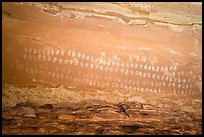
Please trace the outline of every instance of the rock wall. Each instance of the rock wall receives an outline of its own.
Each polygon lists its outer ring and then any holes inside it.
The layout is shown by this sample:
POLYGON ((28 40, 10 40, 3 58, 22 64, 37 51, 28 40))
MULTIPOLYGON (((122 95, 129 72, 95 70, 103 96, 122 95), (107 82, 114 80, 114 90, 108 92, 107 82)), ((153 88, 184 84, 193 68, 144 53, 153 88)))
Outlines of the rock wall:
POLYGON ((167 109, 176 109, 183 111, 192 112, 200 116, 202 113, 202 62, 202 12, 201 3, 188 2, 186 3, 154 3, 144 2, 92 3, 76 3, 72 2, 66 3, 61 2, 43 3, 34 2, 20 3, 10 3, 2 2, 2 68, 2 103, 3 107, 13 107, 20 103, 29 104, 33 106, 41 106, 46 104, 76 103, 86 100, 98 100, 116 104, 121 103, 136 102, 148 104, 167 109))

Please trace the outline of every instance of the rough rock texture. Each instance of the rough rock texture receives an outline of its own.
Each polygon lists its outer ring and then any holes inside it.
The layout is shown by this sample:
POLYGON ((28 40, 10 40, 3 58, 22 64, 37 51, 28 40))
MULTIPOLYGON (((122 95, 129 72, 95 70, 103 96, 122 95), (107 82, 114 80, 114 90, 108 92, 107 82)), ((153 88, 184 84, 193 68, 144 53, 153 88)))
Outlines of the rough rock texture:
POLYGON ((3 42, 2 51, 2 76, 3 134, 9 134, 98 134, 201 134, 202 106, 202 24, 201 3, 130 3, 125 3, 2 3, 2 36, 3 42))
POLYGON ((198 134, 202 134, 202 120, 201 116, 196 115, 193 113, 182 111, 175 109, 167 109, 159 107, 152 106, 151 104, 147 104, 136 102, 128 102, 116 104, 102 101, 98 100, 86 100, 76 103, 72 103, 60 104, 56 105, 46 104, 40 107, 34 107, 36 117, 26 115, 30 109, 30 106, 18 105, 13 108, 7 108, 3 110, 3 134, 73 134, 77 135, 80 134, 84 134, 115 135, 128 134, 132 135, 139 134, 145 134, 149 135, 153 134, 162 135, 168 134, 175 135, 181 134, 183 135, 198 134), (24 110, 28 107, 26 111, 24 110))

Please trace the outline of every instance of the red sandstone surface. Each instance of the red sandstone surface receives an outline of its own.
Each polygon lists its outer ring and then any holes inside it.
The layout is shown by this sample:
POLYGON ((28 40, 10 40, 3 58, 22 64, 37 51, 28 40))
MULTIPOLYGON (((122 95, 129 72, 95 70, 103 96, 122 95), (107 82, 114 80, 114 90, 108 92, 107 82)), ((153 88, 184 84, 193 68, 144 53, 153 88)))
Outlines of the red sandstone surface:
MULTIPOLYGON (((76 103, 89 99, 101 100, 105 102, 116 103, 138 102, 164 108, 169 108, 181 111, 186 111, 194 114, 200 118, 201 114, 202 76, 202 24, 201 5, 192 3, 113 3, 3 3, 2 10, 2 37, 3 41, 2 54, 2 58, 3 107, 14 107, 19 103, 31 104, 38 107, 45 104, 76 103)), ((181 132, 181 129, 177 134, 200 134, 200 131, 192 132, 181 132)), ((5 122, 9 114, 5 113, 5 122)), ((6 133, 11 128, 4 128, 6 133)), ((179 113, 179 118, 182 119, 183 115, 179 113)), ((123 119, 127 125, 129 120, 123 119)), ((73 132, 73 134, 80 134, 79 130, 78 133, 73 132)), ((140 132, 134 132, 135 135, 140 132)), ((149 135, 154 132, 148 132, 149 135)))

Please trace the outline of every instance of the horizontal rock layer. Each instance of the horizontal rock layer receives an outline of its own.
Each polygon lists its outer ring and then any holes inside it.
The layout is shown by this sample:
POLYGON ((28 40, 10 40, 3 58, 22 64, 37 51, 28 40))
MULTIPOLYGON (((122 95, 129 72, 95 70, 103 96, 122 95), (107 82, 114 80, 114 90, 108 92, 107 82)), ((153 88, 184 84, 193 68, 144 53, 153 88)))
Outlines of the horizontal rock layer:
POLYGON ((196 115, 192 113, 188 112, 184 112, 179 110, 165 109, 158 107, 153 106, 149 104, 145 104, 136 102, 130 102, 115 104, 102 101, 90 100, 86 100, 76 103, 72 103, 60 104, 56 105, 46 104, 40 107, 31 107, 28 105, 24 105, 20 104, 15 107, 11 109, 10 108, 4 109, 2 118, 3 126, 3 134, 76 134, 74 135, 83 134, 97 134, 104 135, 119 134, 117 135, 126 134, 132 135, 145 134, 151 134, 164 135, 169 134, 174 135, 183 134, 181 135, 198 134, 202 134, 202 124, 201 115, 196 115))

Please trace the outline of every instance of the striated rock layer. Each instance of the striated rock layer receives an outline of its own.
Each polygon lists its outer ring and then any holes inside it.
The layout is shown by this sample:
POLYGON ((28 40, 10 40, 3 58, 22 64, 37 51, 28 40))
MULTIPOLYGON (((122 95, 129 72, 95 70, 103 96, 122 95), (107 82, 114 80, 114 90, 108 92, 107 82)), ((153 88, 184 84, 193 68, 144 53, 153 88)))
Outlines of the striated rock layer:
POLYGON ((183 134, 187 135, 192 134, 202 134, 202 117, 197 115, 196 114, 174 109, 162 108, 153 106, 149 104, 140 103, 136 102, 116 103, 116 104, 98 100, 84 100, 77 103, 69 103, 57 105, 46 104, 40 107, 27 106, 20 104, 12 108, 5 108, 3 111, 3 117, 2 115, 3 125, 2 129, 3 134, 72 134, 76 135, 83 134, 89 134, 110 135, 115 134, 120 135, 129 134, 133 135, 137 134, 144 134, 148 135, 155 134, 160 135, 169 134, 174 135, 183 134))
POLYGON ((3 107, 12 107, 19 103, 31 104, 35 106, 40 106, 44 104, 56 104, 68 102, 79 102, 88 99, 92 99, 101 100, 113 103, 130 102, 134 102, 147 103, 164 108, 172 108, 195 113, 200 116, 201 115, 202 89, 202 31, 201 3, 3 3, 2 10, 2 37, 3 41, 2 52, 2 73, 3 107))

